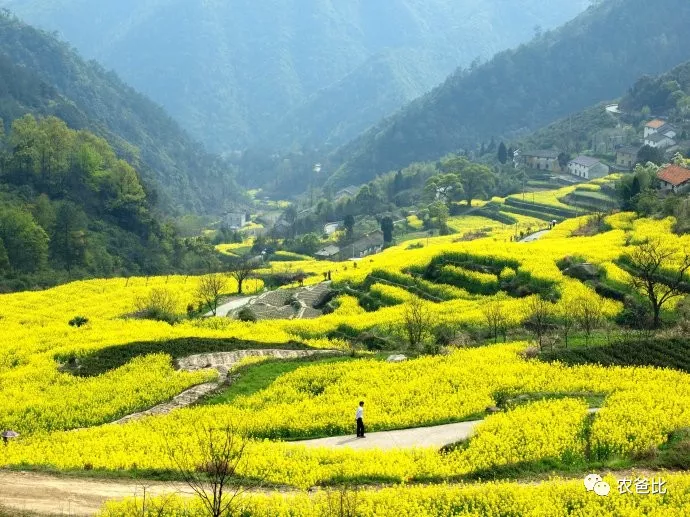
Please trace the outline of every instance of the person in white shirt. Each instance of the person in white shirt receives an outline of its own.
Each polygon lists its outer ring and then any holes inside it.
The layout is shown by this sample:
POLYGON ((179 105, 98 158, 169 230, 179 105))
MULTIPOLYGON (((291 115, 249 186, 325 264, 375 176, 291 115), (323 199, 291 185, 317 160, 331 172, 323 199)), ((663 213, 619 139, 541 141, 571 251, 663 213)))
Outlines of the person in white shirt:
POLYGON ((364 401, 360 401, 359 406, 357 409, 356 416, 357 438, 365 438, 365 429, 363 420, 364 408, 364 401))

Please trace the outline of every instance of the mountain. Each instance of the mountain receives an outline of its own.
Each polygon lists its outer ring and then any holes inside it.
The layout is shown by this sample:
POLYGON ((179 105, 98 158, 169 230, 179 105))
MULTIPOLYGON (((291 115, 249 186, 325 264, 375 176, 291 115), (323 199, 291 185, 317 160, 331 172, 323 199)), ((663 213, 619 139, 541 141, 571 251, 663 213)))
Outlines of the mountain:
POLYGON ((91 0, 3 0, 0 4, 11 9, 30 22, 59 33, 86 55, 117 71, 126 81, 164 106, 190 133, 216 151, 236 151, 255 144, 308 144, 339 143, 367 128, 370 123, 429 90, 458 66, 465 66, 477 57, 488 58, 496 52, 530 39, 536 27, 550 28, 566 21, 584 9, 590 0, 500 0, 357 0, 344 2, 331 0, 204 1, 172 0, 91 0), (390 85, 392 96, 381 105, 382 87, 390 85), (353 116, 342 121, 341 114, 351 109, 353 116), (302 128, 310 128, 304 142, 301 137, 302 128), (367 115, 358 123, 360 112, 367 115))
POLYGON ((690 31, 685 30, 690 20, 690 4, 684 0, 661 0, 653 4, 643 0, 609 0, 592 6, 584 13, 557 30, 542 35, 514 50, 502 52, 486 63, 468 70, 459 70, 440 86, 340 149, 332 157, 332 162, 340 166, 327 182, 332 186, 366 182, 378 174, 403 167, 411 162, 434 160, 449 152, 472 148, 478 143, 499 136, 511 138, 608 98, 615 98, 642 75, 662 72, 690 58, 690 31))
POLYGON ((201 144, 196 142, 159 106, 121 81, 115 73, 106 71, 95 62, 86 62, 71 48, 48 33, 33 28, 4 12, 0 17, 0 65, 3 69, 0 114, 8 130, 12 121, 28 112, 38 115, 57 115, 73 129, 87 129, 104 138, 139 171, 151 194, 157 193, 159 206, 169 212, 203 212, 217 210, 225 200, 241 194, 233 181, 233 169, 218 158, 207 153, 201 144))

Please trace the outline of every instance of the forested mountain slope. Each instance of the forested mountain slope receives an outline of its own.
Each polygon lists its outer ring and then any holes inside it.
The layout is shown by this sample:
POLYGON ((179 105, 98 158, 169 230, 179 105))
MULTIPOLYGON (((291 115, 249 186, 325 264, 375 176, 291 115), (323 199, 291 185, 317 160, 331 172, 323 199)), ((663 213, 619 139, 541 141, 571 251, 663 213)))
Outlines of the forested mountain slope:
POLYGON ((545 124, 608 98, 617 97, 642 75, 667 70, 690 57, 690 4, 684 0, 662 0, 652 3, 641 0, 608 0, 592 7, 570 23, 514 50, 503 52, 490 61, 469 71, 458 71, 442 85, 342 148, 333 156, 333 161, 342 165, 329 182, 335 186, 368 181, 377 174, 402 167, 412 162, 435 159, 449 152, 471 147, 494 136, 510 137, 545 124))
MULTIPOLYGON (((172 226, 159 222, 150 195, 143 186, 136 169, 118 157, 106 141, 85 130, 72 130, 61 120, 53 116, 37 119, 32 114, 15 119, 8 132, 0 134, 0 292, 50 286, 67 280, 96 276, 155 274, 206 269, 213 250, 202 241, 178 239, 172 226)), ((26 94, 27 107, 35 107, 41 97, 36 96, 37 90, 30 82, 22 81, 26 94)), ((7 103, 6 85, 0 83, 3 110, 22 109, 21 102, 7 103)), ((56 112, 67 113, 70 109, 58 99, 46 97, 48 108, 54 99, 56 112)))
POLYGON ((160 107, 122 82, 114 73, 106 71, 94 62, 86 62, 66 44, 46 33, 28 26, 6 13, 0 16, 0 65, 2 69, 0 115, 8 129, 12 120, 28 112, 40 115, 57 115, 73 129, 87 128, 104 137, 114 146, 117 152, 139 170, 149 189, 158 191, 159 205, 169 211, 211 211, 218 208, 225 200, 239 194, 233 180, 232 168, 209 154, 197 143, 160 107))
POLYGON ((340 138, 366 129, 372 121, 431 89, 458 66, 465 66, 478 56, 488 58, 496 52, 530 39, 537 25, 548 29, 568 20, 584 9, 589 0, 430 0, 341 1, 325 0, 211 1, 166 0, 92 0, 4 0, 0 3, 28 20, 50 30, 57 30, 83 53, 116 70, 127 82, 158 101, 195 136, 216 151, 236 150, 260 141, 264 144, 275 136, 280 144, 302 143, 302 130, 307 126, 306 143, 340 142, 340 138), (341 129, 341 113, 350 109, 355 115, 372 110, 370 117, 350 117, 341 129), (381 90, 375 83, 388 84, 395 95, 381 103, 381 90), (344 80, 351 75, 362 78, 361 86, 344 80), (314 113, 323 108, 329 113, 314 113))

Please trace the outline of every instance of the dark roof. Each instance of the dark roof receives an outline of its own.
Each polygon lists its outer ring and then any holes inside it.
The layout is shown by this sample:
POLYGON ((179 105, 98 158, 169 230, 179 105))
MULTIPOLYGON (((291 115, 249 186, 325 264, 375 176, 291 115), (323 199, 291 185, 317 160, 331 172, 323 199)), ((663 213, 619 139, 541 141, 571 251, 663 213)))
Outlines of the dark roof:
POLYGON ((330 257, 331 257, 340 253, 340 248, 337 246, 333 245, 329 245, 318 251, 315 255, 319 256, 330 257))
POLYGON ((630 154, 637 155, 640 149, 640 146, 626 146, 619 148, 616 153, 630 154))
POLYGON ((355 196, 359 191, 360 189, 361 188, 353 185, 350 185, 350 186, 342 188, 336 192, 336 196, 345 195, 355 196))
POLYGON ((690 170, 677 165, 669 165, 659 170, 657 175, 659 179, 674 186, 679 186, 684 184, 690 182, 690 170))
MULTIPOLYGON (((372 247, 379 246, 383 246, 383 231, 377 230, 359 239, 350 245, 350 248, 354 247, 355 252, 363 251, 372 247)), ((345 250, 349 249, 346 245, 345 250)))
POLYGON ((524 157, 530 157, 548 159, 558 159, 559 151, 553 150, 537 150, 535 151, 529 151, 524 153, 524 157))
POLYGON ((646 139, 653 142, 659 142, 666 139, 671 139, 662 133, 655 133, 650 135, 646 139))
POLYGON ((591 167, 602 163, 600 160, 587 156, 579 156, 573 160, 569 163, 573 163, 587 167, 591 167))

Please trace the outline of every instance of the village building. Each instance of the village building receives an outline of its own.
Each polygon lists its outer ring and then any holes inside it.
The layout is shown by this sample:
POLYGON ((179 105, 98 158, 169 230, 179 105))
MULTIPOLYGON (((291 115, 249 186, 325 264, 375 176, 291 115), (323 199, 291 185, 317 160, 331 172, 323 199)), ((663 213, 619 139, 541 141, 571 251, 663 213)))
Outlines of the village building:
POLYGON ((616 151, 616 165, 621 168, 625 169, 632 170, 636 163, 640 147, 638 146, 627 146, 621 147, 616 151))
POLYGON ((232 230, 237 230, 242 228, 249 223, 249 219, 248 214, 244 211, 237 210, 226 213, 223 221, 225 226, 232 230))
POLYGON ((330 260, 334 261, 338 260, 341 250, 338 246, 334 245, 329 245, 316 252, 315 255, 316 258, 322 260, 330 260))
POLYGON ((659 119, 655 119, 650 121, 645 125, 644 132, 644 137, 645 139, 649 136, 658 132, 666 123, 665 121, 659 119))
POLYGON ((654 133, 646 137, 644 143, 648 146, 653 148, 664 149, 669 148, 676 145, 676 141, 672 138, 665 134, 661 133, 654 133))
POLYGON ((379 229, 360 238, 349 244, 346 244, 341 247, 334 245, 327 246, 315 253, 316 257, 321 260, 342 261, 354 259, 360 259, 370 255, 376 254, 382 251, 384 246, 383 232, 379 229))
POLYGON ((601 162, 600 160, 587 156, 579 156, 568 163, 568 171, 572 174, 588 180, 602 177, 609 174, 609 167, 601 162))
POLYGON ((678 131, 674 126, 660 119, 654 119, 646 124, 644 130, 644 144, 654 148, 665 149, 677 145, 675 140, 678 135, 678 131))
POLYGON ((522 158, 526 166, 533 169, 555 172, 562 172, 559 162, 559 151, 555 150, 537 150, 523 153, 522 158))
POLYGON ((657 176, 660 182, 662 190, 666 191, 677 192, 683 189, 690 188, 690 170, 677 165, 667 165, 658 171, 657 176))
POLYGON ((348 198, 354 198, 358 193, 361 188, 356 186, 352 185, 339 190, 335 193, 334 200, 338 202, 348 198))

